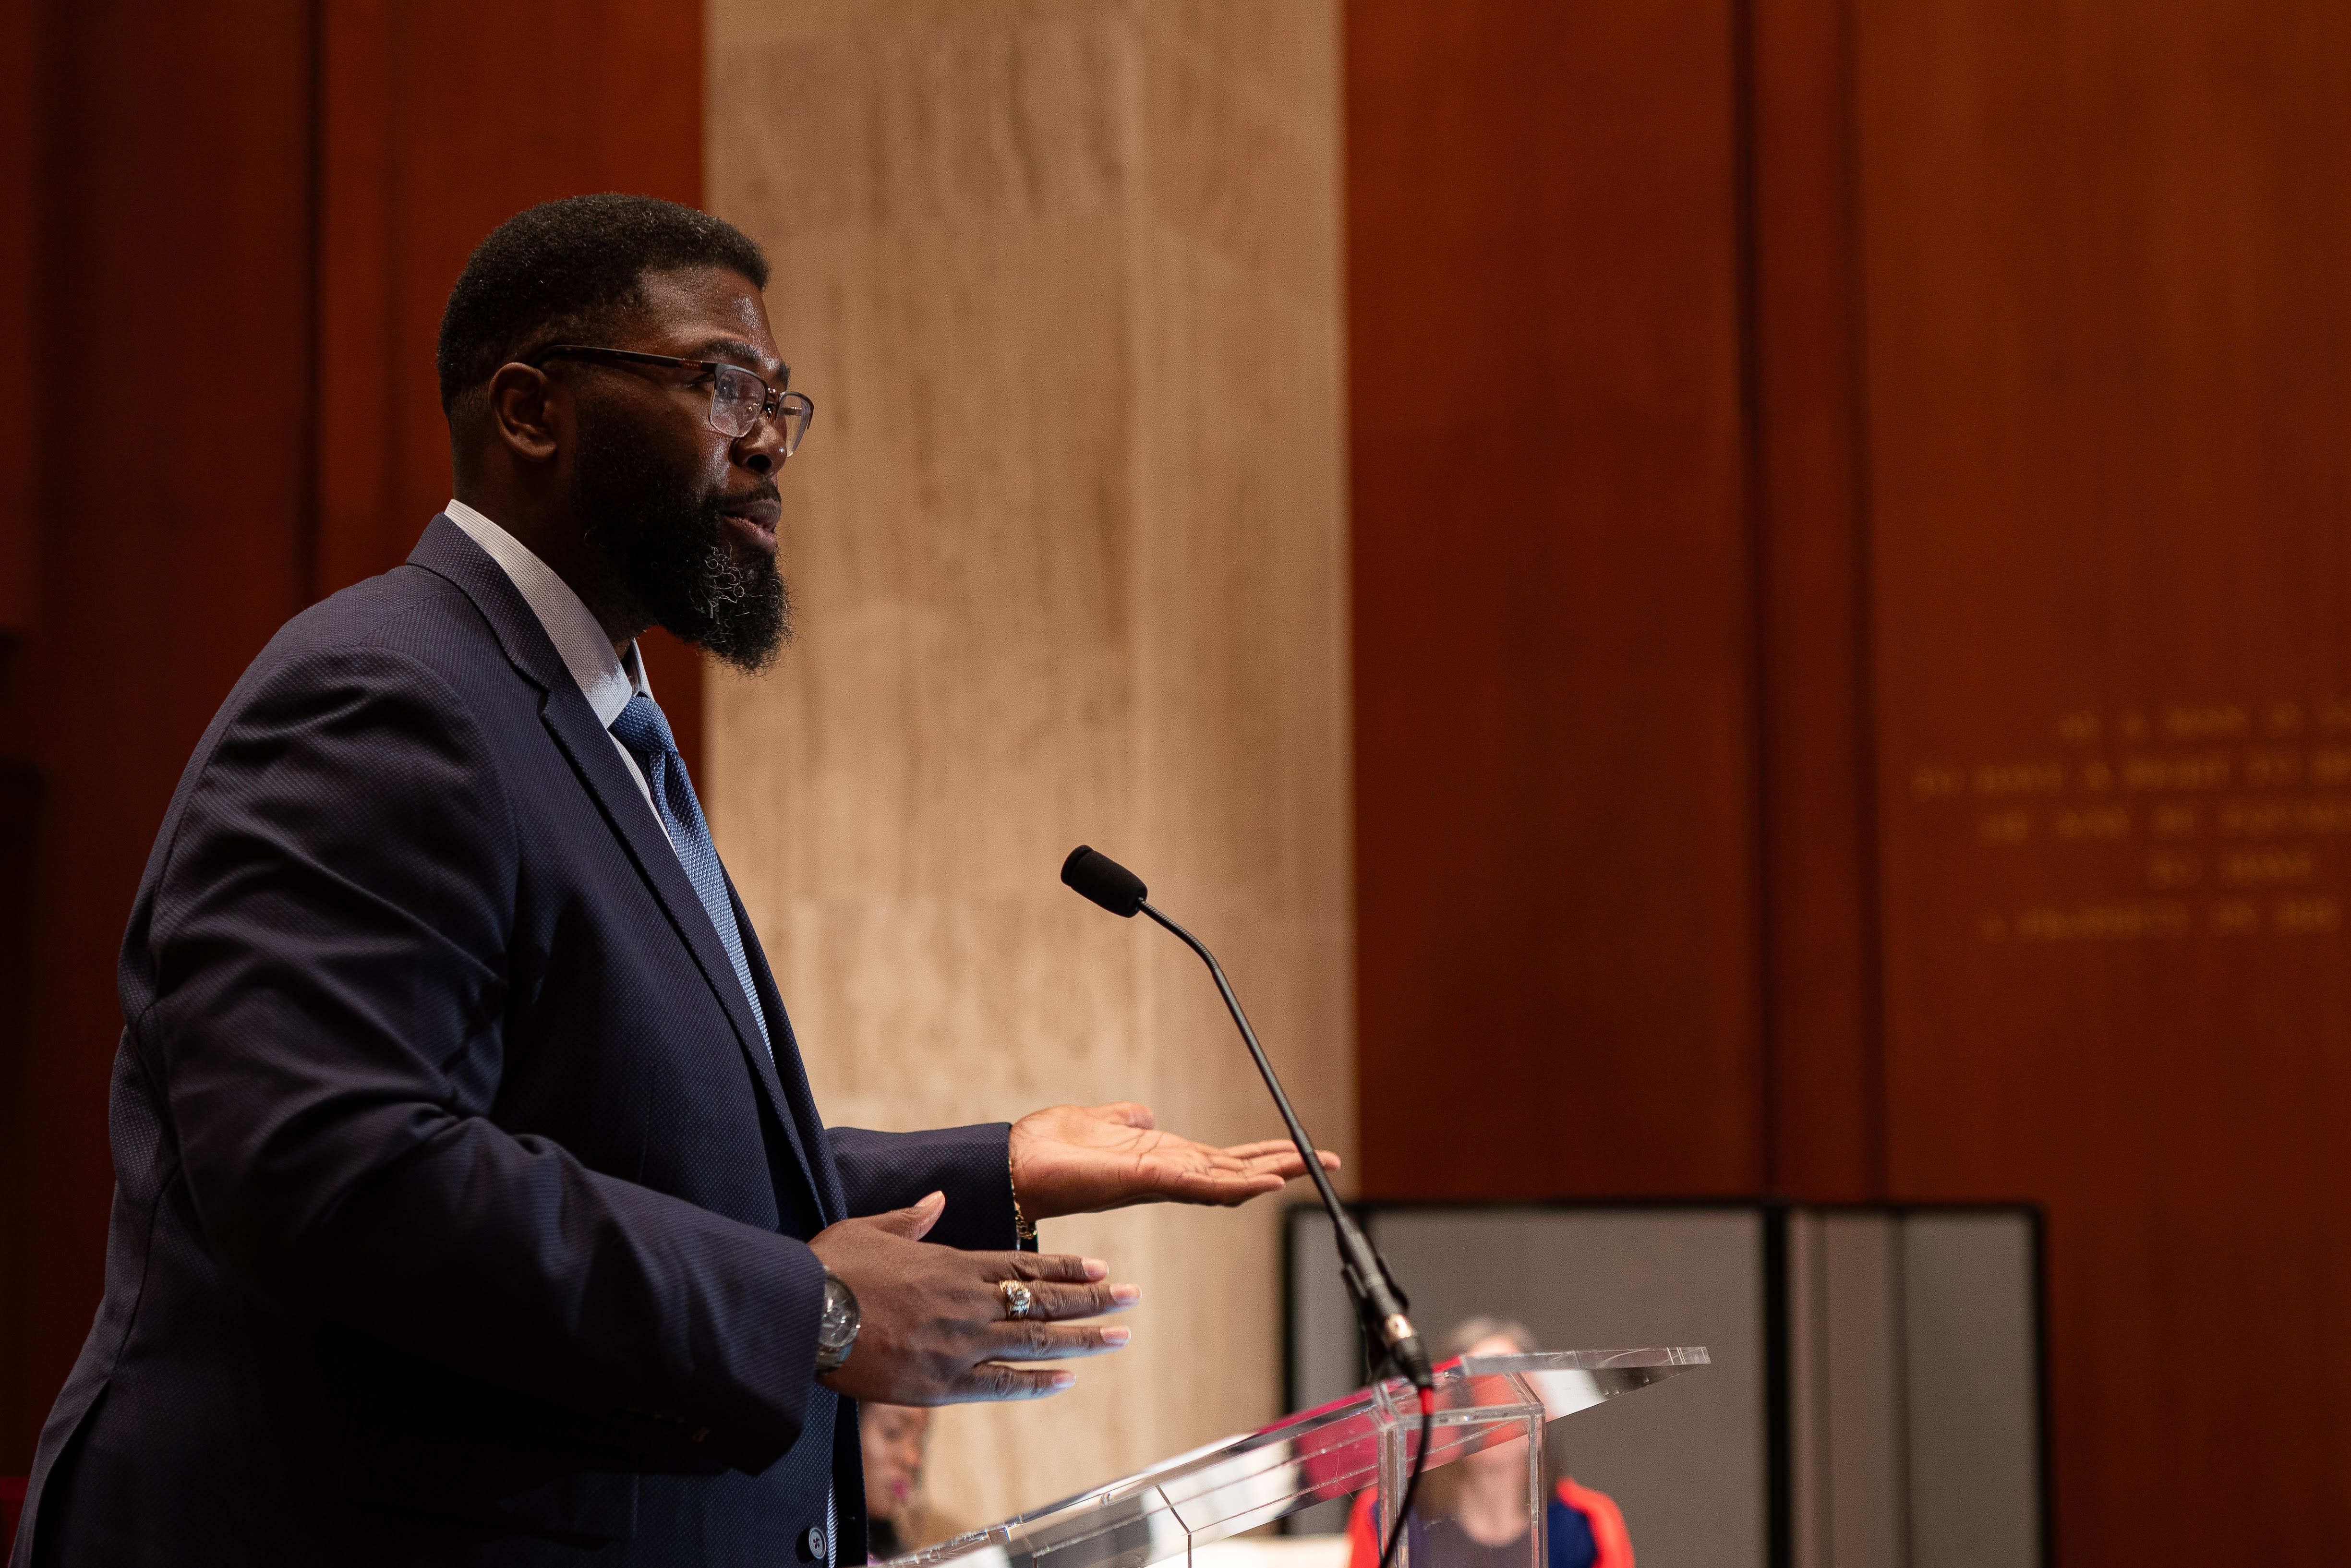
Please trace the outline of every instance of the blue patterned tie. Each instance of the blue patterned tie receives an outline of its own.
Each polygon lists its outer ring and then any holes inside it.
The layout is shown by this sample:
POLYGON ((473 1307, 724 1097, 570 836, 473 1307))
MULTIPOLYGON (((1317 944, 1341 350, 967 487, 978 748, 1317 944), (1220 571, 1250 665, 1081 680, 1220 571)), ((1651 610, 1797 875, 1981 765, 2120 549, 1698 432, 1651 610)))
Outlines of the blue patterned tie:
POLYGON ((695 795, 664 713, 648 693, 636 692, 611 726, 611 732, 640 759, 655 808, 685 873, 713 924, 744 991, 765 1043, 768 1031, 747 960, 745 945, 730 903, 725 876, 695 795))

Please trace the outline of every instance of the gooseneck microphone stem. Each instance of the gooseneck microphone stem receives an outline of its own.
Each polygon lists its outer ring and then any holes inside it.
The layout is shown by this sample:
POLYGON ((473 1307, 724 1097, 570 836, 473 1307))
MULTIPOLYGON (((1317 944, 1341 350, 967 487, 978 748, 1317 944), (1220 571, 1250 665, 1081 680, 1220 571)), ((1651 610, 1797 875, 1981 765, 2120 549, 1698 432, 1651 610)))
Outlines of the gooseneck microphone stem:
POLYGON ((1429 1356, 1408 1315, 1408 1304, 1375 1249, 1343 1204, 1220 965, 1207 946, 1147 902, 1147 887, 1132 872, 1089 846, 1080 845, 1064 861, 1061 877, 1066 885, 1109 912, 1128 919, 1143 912, 1188 946, 1207 967, 1266 1086, 1332 1224, 1343 1277, 1355 1304, 1367 1347, 1377 1347, 1380 1367, 1392 1366, 1419 1389, 1425 1422, 1432 1410, 1434 1384, 1429 1356))
POLYGON ((1433 1389, 1432 1364, 1409 1318, 1407 1305, 1378 1253, 1340 1199, 1308 1134, 1217 958, 1203 943, 1142 897, 1135 898, 1135 907, 1185 943, 1207 966, 1269 1092, 1333 1226, 1343 1276, 1354 1302, 1368 1344, 1381 1347, 1382 1358, 1420 1390, 1433 1389))
POLYGON ((1183 941, 1206 964, 1267 1087, 1326 1209, 1332 1212, 1335 1222, 1344 1209, 1311 1141, 1294 1111, 1277 1075, 1217 960, 1199 940, 1145 900, 1139 903, 1140 911, 1183 941))
POLYGON ((1343 1278, 1354 1302, 1366 1347, 1379 1346, 1375 1375, 1391 1366, 1415 1385, 1420 1414, 1419 1440, 1393 1524, 1378 1558, 1378 1568, 1391 1568, 1430 1454, 1437 1396, 1429 1355, 1408 1315, 1408 1306, 1382 1258, 1339 1198, 1309 1137, 1217 960, 1205 945, 1147 902, 1147 887, 1132 872, 1086 845, 1081 845, 1065 859, 1061 880, 1082 896, 1122 918, 1144 913, 1186 945, 1207 966, 1270 1095, 1332 1225, 1343 1278))

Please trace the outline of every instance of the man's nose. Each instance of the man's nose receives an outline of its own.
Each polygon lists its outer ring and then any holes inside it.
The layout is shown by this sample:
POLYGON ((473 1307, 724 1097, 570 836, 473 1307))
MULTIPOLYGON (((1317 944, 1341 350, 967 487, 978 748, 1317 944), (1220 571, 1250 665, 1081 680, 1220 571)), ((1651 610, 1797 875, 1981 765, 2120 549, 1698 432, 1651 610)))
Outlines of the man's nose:
POLYGON ((735 445, 736 461, 760 477, 771 476, 784 462, 784 431, 780 420, 762 414, 746 434, 737 439, 735 445))

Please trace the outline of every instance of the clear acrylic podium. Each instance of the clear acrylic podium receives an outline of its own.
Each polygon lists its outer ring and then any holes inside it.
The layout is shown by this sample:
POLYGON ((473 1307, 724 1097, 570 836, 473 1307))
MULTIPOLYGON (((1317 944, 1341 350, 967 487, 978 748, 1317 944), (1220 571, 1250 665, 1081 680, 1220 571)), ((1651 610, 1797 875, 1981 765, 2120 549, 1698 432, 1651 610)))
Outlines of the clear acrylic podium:
MULTIPOLYGON (((906 1565, 956 1564, 961 1568, 1134 1568, 1188 1557, 1192 1549, 1263 1525, 1303 1508, 1376 1487, 1382 1537, 1391 1530, 1419 1437, 1420 1410, 1410 1385, 1393 1379, 1329 1405, 1168 1460, 1137 1474, 891 1562, 906 1565)), ((1438 1367, 1431 1449, 1416 1516, 1426 1519, 1432 1498, 1457 1490, 1432 1482, 1440 1467, 1492 1451, 1484 1485, 1492 1486, 1494 1465, 1510 1467, 1501 1485, 1526 1499, 1528 1568, 1541 1568, 1542 1484, 1540 1430, 1548 1422, 1708 1364, 1706 1349, 1685 1347, 1476 1356, 1438 1367)), ((1396 1568, 1408 1568, 1409 1536, 1396 1552, 1396 1568)))

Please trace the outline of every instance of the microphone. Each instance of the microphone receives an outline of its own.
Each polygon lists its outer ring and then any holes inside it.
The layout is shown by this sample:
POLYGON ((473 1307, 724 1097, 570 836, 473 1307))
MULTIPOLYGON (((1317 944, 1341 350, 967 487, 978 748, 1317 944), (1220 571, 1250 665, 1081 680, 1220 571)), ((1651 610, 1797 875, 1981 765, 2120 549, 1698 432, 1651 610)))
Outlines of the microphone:
POLYGON ((1206 964, 1305 1166, 1333 1227, 1345 1282, 1355 1305, 1367 1345, 1381 1346, 1381 1366, 1392 1366, 1426 1396, 1435 1387, 1428 1353, 1408 1316, 1408 1302, 1382 1257, 1339 1199, 1311 1143, 1217 959, 1201 942, 1147 902, 1147 886, 1126 867, 1082 844, 1067 856, 1061 873, 1063 883, 1101 907, 1127 919, 1143 913, 1184 942, 1206 964))
POLYGON ((1067 857, 1061 871, 1061 881, 1083 896, 1113 914, 1130 919, 1146 906, 1147 888, 1130 870, 1088 846, 1081 845, 1067 857))

